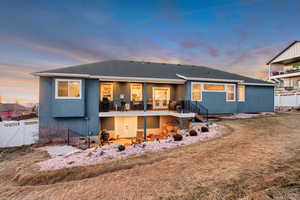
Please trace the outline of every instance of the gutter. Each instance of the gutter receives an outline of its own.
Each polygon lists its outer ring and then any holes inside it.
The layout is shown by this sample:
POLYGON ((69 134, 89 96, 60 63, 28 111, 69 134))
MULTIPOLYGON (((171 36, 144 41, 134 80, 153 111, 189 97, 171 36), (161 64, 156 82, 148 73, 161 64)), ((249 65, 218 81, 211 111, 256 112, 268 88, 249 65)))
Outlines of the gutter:
POLYGON ((246 85, 259 86, 275 86, 275 84, 271 83, 241 83, 241 85, 246 85))
POLYGON ((189 77, 188 77, 178 74, 175 75, 183 79, 187 80, 202 81, 206 81, 219 82, 223 82, 238 83, 242 83, 245 81, 243 80, 239 80, 225 79, 221 79, 205 78, 189 77))
POLYGON ((218 79, 204 78, 188 77, 178 74, 176 74, 177 76, 186 80, 204 81, 221 82, 237 83, 241 85, 246 85, 263 86, 275 86, 275 84, 269 83, 245 83, 244 80, 238 80, 222 79, 218 79))
POLYGON ((98 76, 87 74, 80 74, 60 73, 49 73, 40 72, 36 73, 31 73, 35 76, 46 76, 66 77, 83 78, 94 79, 98 79, 101 81, 116 81, 133 82, 138 82, 165 83, 183 84, 187 81, 180 79, 165 79, 157 78, 137 77, 129 77, 109 76, 98 76))

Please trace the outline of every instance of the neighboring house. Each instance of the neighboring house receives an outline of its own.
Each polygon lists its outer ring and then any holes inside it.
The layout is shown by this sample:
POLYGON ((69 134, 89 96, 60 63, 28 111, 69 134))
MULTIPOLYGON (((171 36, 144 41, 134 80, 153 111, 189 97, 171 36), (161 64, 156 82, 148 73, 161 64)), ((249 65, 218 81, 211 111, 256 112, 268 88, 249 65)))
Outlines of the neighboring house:
POLYGON ((23 106, 16 103, 4 103, 6 104, 0 103, 0 118, 3 120, 15 119, 16 118, 21 117, 21 116, 29 113, 29 109, 23 106))
POLYGON ((181 128, 185 125, 185 122, 196 118, 201 120, 206 114, 235 113, 274 112, 274 85, 268 82, 222 71, 206 67, 187 65, 113 60, 58 69, 34 73, 34 75, 40 76, 39 121, 40 130, 53 127, 68 128, 82 135, 97 135, 100 129, 106 129, 116 137, 135 137, 137 132, 155 133, 175 121, 179 121, 181 128))
POLYGON ((274 57, 269 61, 268 60, 267 64, 269 67, 269 80, 273 81, 277 84, 276 93, 280 95, 300 93, 300 41, 294 41, 294 42, 290 44, 290 45, 280 52, 274 57))

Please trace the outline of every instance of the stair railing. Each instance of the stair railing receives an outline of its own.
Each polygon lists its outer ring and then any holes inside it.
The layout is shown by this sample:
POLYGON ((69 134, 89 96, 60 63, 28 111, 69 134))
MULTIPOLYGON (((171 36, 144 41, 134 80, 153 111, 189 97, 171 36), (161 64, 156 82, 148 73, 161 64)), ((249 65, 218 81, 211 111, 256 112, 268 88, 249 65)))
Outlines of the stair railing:
POLYGON ((195 113, 199 115, 202 115, 205 121, 209 120, 208 119, 208 109, 202 105, 197 101, 186 100, 182 102, 181 107, 181 112, 186 113, 195 113))

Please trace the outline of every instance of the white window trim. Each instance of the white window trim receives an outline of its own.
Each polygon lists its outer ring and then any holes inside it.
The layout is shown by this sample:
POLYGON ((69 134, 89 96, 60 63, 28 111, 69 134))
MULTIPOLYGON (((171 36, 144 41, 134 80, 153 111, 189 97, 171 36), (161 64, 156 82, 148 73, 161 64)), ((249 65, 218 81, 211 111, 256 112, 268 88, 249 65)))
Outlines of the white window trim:
POLYGON ((104 84, 109 85, 111 85, 111 92, 112 90, 111 96, 112 100, 111 101, 115 100, 114 99, 114 87, 113 83, 107 82, 101 84, 100 82, 100 98, 102 102, 103 98, 103 92, 102 87, 104 84))
POLYGON ((132 99, 132 89, 133 85, 140 85, 141 87, 142 96, 142 100, 140 101, 143 101, 143 85, 139 83, 131 83, 130 86, 130 101, 134 101, 132 99))
POLYGON ((81 99, 82 95, 82 80, 78 79, 55 79, 55 99, 81 99), (58 96, 58 82, 61 82, 60 81, 69 82, 73 81, 71 82, 77 81, 79 82, 80 90, 79 97, 62 97, 58 96))
POLYGON ((236 100, 236 85, 234 84, 226 84, 226 90, 225 88, 226 92, 225 90, 226 94, 226 101, 229 102, 235 102, 236 100), (234 98, 233 100, 229 100, 228 97, 227 87, 228 85, 232 85, 233 86, 233 90, 234 98))
POLYGON ((202 101, 203 97, 203 92, 225 92, 226 96, 226 102, 235 102, 236 100, 237 95, 236 88, 236 84, 220 83, 214 83, 198 82, 192 82, 191 85, 191 100, 194 101, 202 101), (196 84, 200 85, 201 91, 201 100, 193 100, 193 91, 192 93, 193 85, 196 84), (224 90, 205 90, 204 88, 204 84, 213 85, 225 85, 224 90), (228 100, 227 87, 227 85, 233 85, 234 87, 234 100, 228 100))
POLYGON ((202 101, 202 97, 203 93, 202 95, 203 89, 203 84, 200 82, 192 82, 191 85, 191 99, 192 101, 196 101, 201 102, 202 101), (200 96, 200 100, 194 100, 193 97, 193 85, 200 85, 200 91, 201 95, 200 96))
MULTIPOLYGON (((155 103, 155 99, 154 96, 155 98, 154 90, 159 89, 167 89, 167 101, 170 101, 170 87, 152 87, 152 97, 153 109, 157 109, 157 106, 156 108, 154 107, 155 103)), ((162 107, 161 109, 169 108, 168 107, 167 105, 166 107, 162 107)), ((159 107, 158 109, 160 109, 159 107)))
POLYGON ((245 85, 238 85, 238 88, 241 87, 245 88, 244 89, 244 99, 242 100, 239 99, 239 89, 237 90, 238 96, 238 101, 241 102, 245 102, 246 98, 245 93, 246 95, 246 89, 245 85))

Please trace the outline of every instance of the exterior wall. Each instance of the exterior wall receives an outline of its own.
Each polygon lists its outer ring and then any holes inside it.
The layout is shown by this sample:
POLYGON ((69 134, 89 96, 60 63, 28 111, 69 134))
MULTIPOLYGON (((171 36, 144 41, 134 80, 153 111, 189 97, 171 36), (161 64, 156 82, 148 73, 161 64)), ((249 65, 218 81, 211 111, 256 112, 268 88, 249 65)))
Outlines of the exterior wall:
MULTIPOLYGON (((177 121, 178 120, 176 117, 168 116, 159 116, 158 115, 159 119, 158 121, 153 121, 156 119, 153 117, 147 117, 147 123, 153 125, 148 126, 147 129, 147 134, 160 134, 163 130, 163 128, 167 122, 177 121)), ((100 129, 107 129, 111 137, 116 138, 118 134, 122 139, 122 133, 117 133, 115 129, 116 124, 115 119, 114 117, 104 117, 100 119, 100 123, 101 125, 100 129)), ((142 122, 138 120, 138 117, 136 117, 137 123, 136 131, 142 131, 144 130, 142 126, 144 124, 141 124, 142 122)))
POLYGON ((295 77, 291 77, 283 78, 284 86, 285 87, 289 87, 300 88, 300 76, 293 76, 295 77))
POLYGON ((238 102, 238 112, 241 113, 245 113, 266 112, 274 112, 274 87, 264 86, 246 86, 245 95, 245 102, 238 102))
MULTIPOLYGON (((239 102, 237 98, 238 98, 237 91, 237 83, 236 86, 236 101, 226 101, 226 92, 208 92, 202 91, 202 101, 200 101, 200 104, 207 108, 209 114, 216 114, 237 113, 244 113, 267 112, 274 112, 274 87, 270 86, 245 86, 245 102, 239 102)), ((191 83, 189 82, 185 84, 187 89, 186 94, 186 98, 191 101, 191 83)))
POLYGON ((237 104, 234 100, 234 102, 230 101, 226 101, 226 92, 203 92, 202 95, 202 100, 201 104, 208 109, 209 114, 228 113, 236 113, 237 111, 237 104))
POLYGON ((80 103, 67 100, 59 101, 54 101, 55 95, 55 87, 54 83, 53 78, 45 77, 40 77, 40 83, 39 116, 39 130, 50 130, 56 128, 63 130, 68 128, 79 135, 85 136, 89 134, 93 135, 97 135, 99 131, 99 111, 98 113, 99 103, 98 99, 99 97, 98 89, 99 81, 97 80, 87 79, 83 81, 85 84, 84 90, 82 98, 85 98, 83 107, 76 108, 83 105, 81 101, 80 103), (78 108, 82 112, 84 109, 84 116, 80 112, 80 116, 72 117, 68 113, 69 111, 72 115, 76 114, 78 108), (62 105, 67 106, 62 109, 62 105), (57 109, 61 108, 62 112, 57 109))

